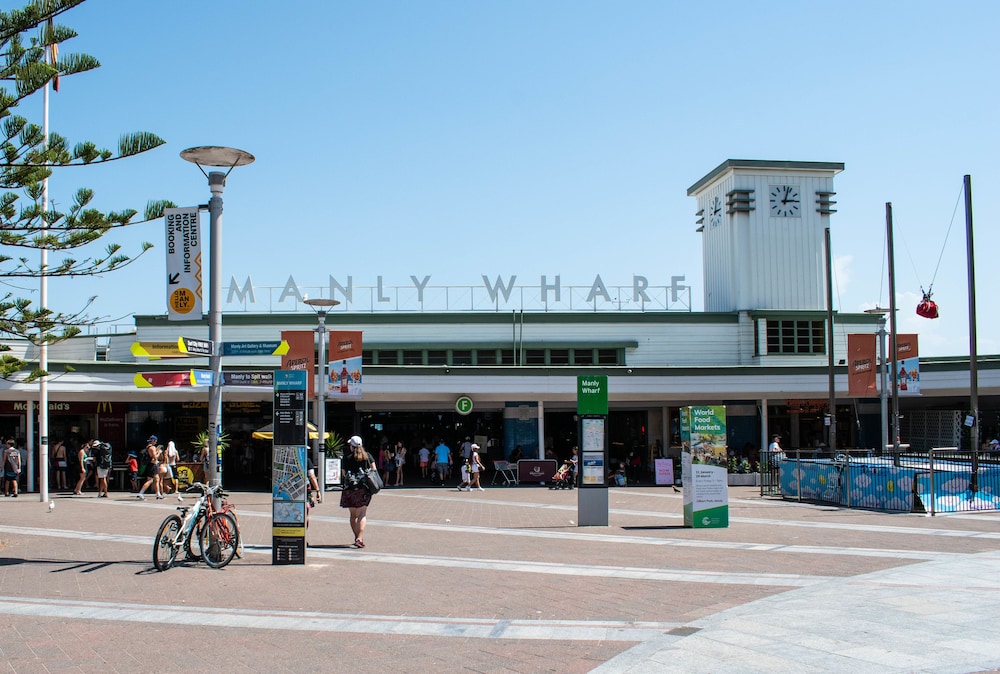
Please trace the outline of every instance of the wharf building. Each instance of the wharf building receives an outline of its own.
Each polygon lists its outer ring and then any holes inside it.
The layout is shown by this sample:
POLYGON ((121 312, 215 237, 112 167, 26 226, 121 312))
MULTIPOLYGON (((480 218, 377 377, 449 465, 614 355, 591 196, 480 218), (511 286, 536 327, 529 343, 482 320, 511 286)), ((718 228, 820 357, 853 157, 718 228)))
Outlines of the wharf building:
MULTIPOLYGON (((526 282, 510 275, 467 287, 437 287, 415 276, 411 287, 355 286, 353 277, 331 277, 327 286, 300 287, 292 277, 283 288, 256 288, 232 277, 223 311, 224 341, 277 341, 283 332, 316 330, 318 316, 303 302, 305 294, 339 300, 326 316, 327 329, 363 332, 363 398, 326 401, 326 427, 344 437, 361 434, 371 448, 401 439, 414 457, 420 444, 444 441, 455 450, 466 437, 477 438, 489 459, 503 459, 519 444, 525 457, 568 456, 577 439, 576 396, 578 375, 609 376, 609 444, 613 460, 637 454, 647 467, 656 455, 678 456, 680 442, 679 409, 690 404, 726 404, 730 453, 754 460, 773 434, 782 434, 784 448, 815 448, 828 439, 829 391, 828 349, 833 349, 838 447, 878 447, 881 441, 880 399, 848 397, 847 334, 877 332, 878 316, 835 311, 832 344, 828 338, 825 234, 834 213, 834 180, 844 164, 829 162, 726 160, 687 189, 697 203, 695 225, 702 235, 704 312, 691 311, 691 289, 679 275, 659 286, 638 275, 626 286, 607 286, 599 275, 571 286, 556 275, 526 282)), ((208 358, 150 360, 132 355, 133 342, 176 342, 179 337, 207 339, 208 320, 172 321, 165 315, 138 315, 129 334, 79 336, 49 348, 50 371, 63 373, 49 381, 49 447, 66 436, 98 437, 113 444, 117 464, 128 450, 141 449, 150 434, 174 440, 183 453, 208 423, 208 389, 191 386, 136 388, 135 374, 208 368, 208 358)), ((902 439, 916 449, 968 444, 969 358, 921 358, 921 396, 900 397, 902 439)), ((233 488, 268 488, 271 443, 253 439, 253 431, 271 423, 273 392, 266 386, 224 386, 223 426, 233 441, 223 458, 224 480, 233 488)), ((20 437, 36 448, 38 386, 14 379, 0 382, 0 435, 20 437)), ((978 357, 982 435, 996 434, 1000 399, 1000 356, 978 357)), ((233 356, 224 358, 223 371, 251 373, 281 368, 278 356, 233 356)), ((31 346, 6 339, 15 356, 37 357, 31 346)))

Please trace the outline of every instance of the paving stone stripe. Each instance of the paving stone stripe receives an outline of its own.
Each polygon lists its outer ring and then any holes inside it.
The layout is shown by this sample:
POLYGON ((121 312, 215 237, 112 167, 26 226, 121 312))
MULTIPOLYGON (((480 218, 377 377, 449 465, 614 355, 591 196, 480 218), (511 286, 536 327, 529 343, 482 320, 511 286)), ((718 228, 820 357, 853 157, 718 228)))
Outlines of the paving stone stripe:
POLYGON ((88 621, 93 620, 181 625, 363 634, 391 634, 488 639, 549 639, 579 641, 601 640, 639 642, 661 637, 664 632, 677 627, 676 623, 631 623, 623 621, 594 621, 494 620, 416 616, 385 616, 284 611, 267 611, 196 606, 186 606, 182 609, 173 606, 111 602, 57 600, 35 597, 0 596, 0 614, 57 618, 88 621))
MULTIPOLYGON (((385 553, 368 550, 362 558, 353 551, 310 548, 308 557, 343 560, 357 562, 428 566, 438 568, 475 569, 490 571, 531 573, 561 576, 618 578, 623 579, 788 587, 802 587, 831 580, 831 576, 797 574, 719 572, 691 570, 542 562, 525 560, 486 559, 450 556, 385 553)), ((0 532, 15 533, 25 536, 42 536, 68 538, 80 540, 114 542, 152 546, 153 537, 52 530, 38 530, 0 525, 0 532)), ((245 554, 271 555, 271 547, 246 545, 245 554)), ((0 606, 0 614, 5 610, 0 606)))

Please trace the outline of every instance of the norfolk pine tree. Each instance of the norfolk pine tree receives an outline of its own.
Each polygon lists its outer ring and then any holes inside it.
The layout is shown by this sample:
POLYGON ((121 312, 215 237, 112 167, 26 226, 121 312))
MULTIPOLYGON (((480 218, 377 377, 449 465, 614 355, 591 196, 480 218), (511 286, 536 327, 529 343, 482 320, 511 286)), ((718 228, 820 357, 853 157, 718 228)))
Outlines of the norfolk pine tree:
MULTIPOLYGON (((127 133, 120 138, 117 151, 102 148, 86 140, 71 147, 67 139, 50 130, 47 140, 42 127, 15 113, 23 103, 36 104, 41 116, 40 93, 51 81, 57 91, 60 79, 98 68, 100 64, 94 57, 84 54, 59 54, 59 46, 78 33, 55 22, 57 17, 87 0, 34 0, 22 8, 0 13, 0 144, 0 285, 7 279, 95 276, 129 265, 153 245, 145 242, 138 253, 129 257, 117 243, 109 243, 101 254, 74 258, 74 252, 103 238, 114 230, 161 218, 163 209, 174 205, 165 201, 149 201, 141 220, 136 220, 136 209, 103 212, 90 206, 95 194, 87 188, 78 188, 64 212, 50 206, 42 212, 43 181, 59 169, 112 162, 152 150, 166 142, 149 132, 127 133), (62 259, 43 268, 40 259, 41 249, 63 255, 62 259)), ((67 312, 56 312, 0 288, 0 337, 25 339, 34 344, 52 344, 69 338, 98 322, 85 314, 89 305, 67 312)), ((0 353, 0 378, 23 377, 27 382, 48 374, 7 353, 0 353)), ((11 350, 0 344, 0 351, 11 350)))

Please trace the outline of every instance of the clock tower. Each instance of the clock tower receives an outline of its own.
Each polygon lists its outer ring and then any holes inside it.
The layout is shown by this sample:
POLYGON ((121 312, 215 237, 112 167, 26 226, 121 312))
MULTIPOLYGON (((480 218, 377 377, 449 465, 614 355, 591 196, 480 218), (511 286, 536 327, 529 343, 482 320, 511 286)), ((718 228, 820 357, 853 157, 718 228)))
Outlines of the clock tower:
POLYGON ((826 308, 826 285, 824 240, 834 205, 833 177, 844 169, 844 163, 752 160, 729 160, 722 163, 689 188, 686 193, 698 200, 698 232, 703 234, 704 311, 719 312, 767 310, 788 311, 818 311, 826 308))

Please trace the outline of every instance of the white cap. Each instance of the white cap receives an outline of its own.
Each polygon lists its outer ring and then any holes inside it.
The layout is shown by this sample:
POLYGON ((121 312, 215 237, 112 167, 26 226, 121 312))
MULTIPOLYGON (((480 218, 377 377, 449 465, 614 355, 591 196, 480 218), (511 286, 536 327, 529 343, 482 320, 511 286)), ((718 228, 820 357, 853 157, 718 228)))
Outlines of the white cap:
POLYGON ((363 442, 360 436, 355 435, 350 438, 348 442, 352 446, 363 446, 363 442))
POLYGON ((479 450, 480 448, 481 447, 477 444, 474 443, 471 445, 471 449, 474 450, 479 450))

